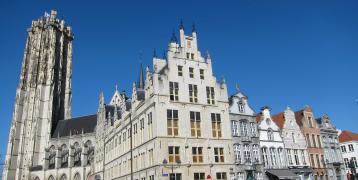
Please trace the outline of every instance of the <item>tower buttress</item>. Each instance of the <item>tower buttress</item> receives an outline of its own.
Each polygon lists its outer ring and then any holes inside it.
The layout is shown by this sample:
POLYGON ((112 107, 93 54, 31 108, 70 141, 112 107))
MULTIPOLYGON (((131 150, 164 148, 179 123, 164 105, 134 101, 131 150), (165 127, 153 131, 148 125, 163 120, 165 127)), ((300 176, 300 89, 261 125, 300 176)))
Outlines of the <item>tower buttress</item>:
POLYGON ((56 18, 57 12, 52 10, 50 15, 46 15, 32 22, 31 27, 27 29, 28 35, 25 48, 20 77, 20 81, 17 88, 12 122, 10 130, 4 169, 3 174, 3 179, 28 179, 30 168, 43 165, 45 160, 45 149, 59 120, 66 119, 71 117, 71 87, 72 65, 72 44, 73 36, 71 27, 67 26, 64 21, 56 18))

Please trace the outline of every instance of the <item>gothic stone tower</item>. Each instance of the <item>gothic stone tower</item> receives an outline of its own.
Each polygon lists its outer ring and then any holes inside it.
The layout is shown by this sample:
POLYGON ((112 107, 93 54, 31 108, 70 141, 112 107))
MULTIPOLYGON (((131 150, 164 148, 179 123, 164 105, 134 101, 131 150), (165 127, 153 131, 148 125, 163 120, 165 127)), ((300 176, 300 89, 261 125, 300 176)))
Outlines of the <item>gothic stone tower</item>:
POLYGON ((72 65, 72 44, 73 36, 71 28, 65 24, 65 22, 56 18, 57 12, 52 10, 50 14, 45 13, 45 16, 33 21, 31 27, 27 30, 28 34, 21 71, 20 81, 16 91, 16 97, 12 121, 7 148, 7 152, 3 174, 3 179, 14 180, 20 180, 28 179, 29 171, 33 168, 43 168, 45 160, 45 149, 54 130, 59 120, 70 118, 71 114, 71 87, 72 65))

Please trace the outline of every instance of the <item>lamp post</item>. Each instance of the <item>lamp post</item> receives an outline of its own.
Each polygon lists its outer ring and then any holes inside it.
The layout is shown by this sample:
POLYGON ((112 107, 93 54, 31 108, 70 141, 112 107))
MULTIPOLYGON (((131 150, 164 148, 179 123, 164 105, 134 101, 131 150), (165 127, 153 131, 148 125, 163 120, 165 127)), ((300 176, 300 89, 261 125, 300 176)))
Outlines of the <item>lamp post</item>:
POLYGON ((174 168, 176 168, 180 167, 181 162, 180 160, 176 160, 176 162, 177 166, 176 167, 174 163, 170 163, 168 166, 168 162, 167 159, 164 159, 163 162, 163 166, 167 168, 171 168, 171 174, 169 176, 169 180, 176 180, 176 176, 174 174, 174 168))

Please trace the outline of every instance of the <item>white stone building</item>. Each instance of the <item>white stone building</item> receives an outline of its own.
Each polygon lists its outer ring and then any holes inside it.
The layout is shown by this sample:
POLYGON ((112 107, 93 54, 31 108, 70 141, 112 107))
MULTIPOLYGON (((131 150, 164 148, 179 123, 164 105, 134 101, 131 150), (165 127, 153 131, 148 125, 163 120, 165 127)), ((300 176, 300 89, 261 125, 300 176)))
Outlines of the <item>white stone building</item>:
POLYGON ((338 132, 336 128, 332 123, 328 115, 324 115, 320 118, 315 119, 319 125, 321 137, 322 137, 322 141, 324 152, 324 160, 327 170, 327 174, 329 179, 332 180, 341 180, 346 179, 345 170, 341 152, 340 149, 338 138, 338 132))
POLYGON ((110 104, 105 106, 103 98, 101 98, 98 114, 95 161, 97 177, 103 179, 131 179, 131 178, 140 180, 149 179, 168 179, 168 175, 174 180, 185 179, 203 179, 211 177, 218 180, 227 179, 231 176, 230 170, 233 164, 231 134, 228 107, 227 89, 225 79, 218 82, 213 74, 210 54, 205 59, 198 50, 197 33, 194 27, 190 36, 184 35, 184 27, 180 25, 180 43, 176 38, 174 33, 168 47, 167 57, 160 58, 155 55, 153 59, 153 71, 146 67, 145 79, 141 69, 139 81, 133 84, 133 90, 131 100, 116 91, 110 104))
POLYGON ((264 167, 265 174, 264 179, 270 179, 283 178, 296 179, 299 177, 290 171, 286 168, 288 167, 285 150, 280 128, 272 119, 270 113, 270 107, 263 107, 261 112, 257 115, 257 120, 259 133, 261 153, 262 157, 262 160, 264 167))
POLYGON ((230 115, 233 142, 235 165, 234 170, 235 176, 234 180, 257 179, 263 179, 263 168, 261 159, 259 135, 256 120, 256 115, 254 111, 250 106, 248 101, 248 97, 242 93, 242 92, 237 85, 237 92, 232 96, 231 96, 229 101, 230 105, 229 111, 230 115))
POLYGON ((281 134, 283 141, 286 153, 286 157, 289 169, 296 174, 299 175, 301 180, 305 180, 313 178, 312 174, 312 170, 310 167, 310 162, 307 150, 307 146, 305 138, 299 126, 296 121, 294 112, 288 106, 285 111, 277 114, 272 117, 272 118, 276 124, 281 130, 281 134))
POLYGON ((339 133, 339 140, 341 151, 341 152, 345 167, 345 170, 346 174, 352 174, 352 173, 351 169, 355 169, 357 174, 358 170, 358 134, 353 133, 349 131, 342 131, 340 135, 339 133), (350 168, 350 162, 352 166, 350 168))

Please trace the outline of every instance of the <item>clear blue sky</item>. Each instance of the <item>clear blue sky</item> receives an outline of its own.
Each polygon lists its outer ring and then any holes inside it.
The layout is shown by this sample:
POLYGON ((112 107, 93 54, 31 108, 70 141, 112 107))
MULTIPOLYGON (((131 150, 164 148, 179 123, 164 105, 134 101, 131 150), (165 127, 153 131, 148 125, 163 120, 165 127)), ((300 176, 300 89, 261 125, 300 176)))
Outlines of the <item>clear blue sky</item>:
POLYGON ((202 52, 210 51, 213 59, 214 72, 217 77, 224 75, 228 82, 230 94, 234 92, 235 83, 239 83, 242 89, 249 97, 251 105, 258 111, 260 107, 267 105, 271 107, 274 114, 284 110, 288 104, 293 110, 298 110, 307 104, 311 105, 317 118, 326 112, 338 128, 358 132, 358 83, 358 1, 354 0, 321 1, 303 0, 270 0, 215 1, 216 3, 204 1, 133 1, 129 4, 112 1, 79 2, 71 1, 46 1, 20 2, 16 0, 1 0, 0 5, 0 80, 1 84, 0 93, 0 142, 1 146, 0 153, 4 155, 13 107, 27 33, 25 29, 30 26, 32 20, 53 9, 57 9, 59 16, 64 18, 73 28, 75 35, 73 55, 73 116, 77 116, 96 113, 99 93, 103 90, 108 102, 116 85, 130 93, 132 82, 138 79, 139 53, 143 53, 143 64, 151 65, 152 52, 155 47, 160 55, 167 46, 173 29, 177 32, 180 18, 190 33, 192 22, 197 24, 199 47, 202 52))

